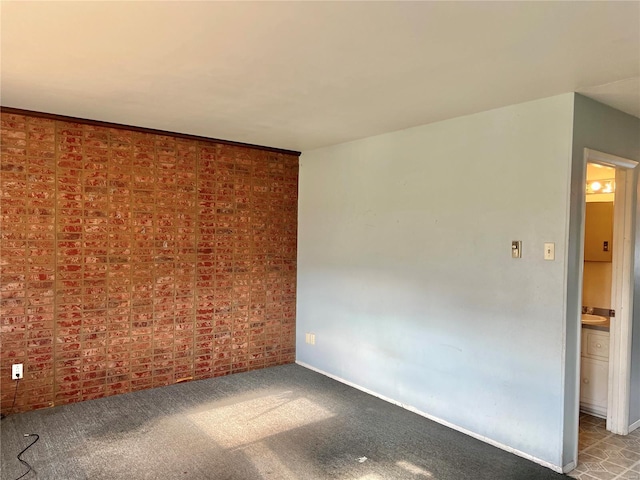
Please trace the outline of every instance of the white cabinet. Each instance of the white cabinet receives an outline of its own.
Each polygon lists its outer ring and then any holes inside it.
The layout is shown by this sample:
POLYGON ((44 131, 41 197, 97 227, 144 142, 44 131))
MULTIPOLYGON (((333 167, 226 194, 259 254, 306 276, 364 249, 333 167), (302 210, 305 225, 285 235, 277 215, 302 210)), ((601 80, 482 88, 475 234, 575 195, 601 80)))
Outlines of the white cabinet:
MULTIPOLYGON (((582 354, 588 357, 603 360, 608 362, 609 352, 609 336, 607 332, 592 331, 587 331, 586 335, 587 339, 586 345, 586 353, 582 354)), ((584 353, 584 346, 583 351, 584 353)))
POLYGON ((582 357, 581 362, 581 406, 586 410, 602 415, 606 416, 607 409, 608 369, 608 362, 582 357))
POLYGON ((608 361, 609 343, 609 333, 586 328, 582 329, 582 343, 580 397, 581 409, 587 412, 600 416, 606 417, 607 412, 608 390, 608 381, 609 365, 608 361))

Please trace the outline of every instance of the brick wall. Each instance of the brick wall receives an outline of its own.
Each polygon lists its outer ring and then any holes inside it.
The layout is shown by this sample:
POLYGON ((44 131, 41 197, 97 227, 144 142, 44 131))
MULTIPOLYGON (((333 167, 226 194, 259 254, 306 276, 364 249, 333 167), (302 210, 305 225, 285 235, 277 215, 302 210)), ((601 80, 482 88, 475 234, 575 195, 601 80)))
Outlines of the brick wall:
POLYGON ((2 413, 9 413, 17 382, 10 380, 12 363, 24 363, 25 377, 19 384, 15 411, 23 411, 187 381, 293 362, 295 358, 295 307, 298 156, 206 141, 28 116, 2 113, 0 272, 1 308, 0 380, 2 413))

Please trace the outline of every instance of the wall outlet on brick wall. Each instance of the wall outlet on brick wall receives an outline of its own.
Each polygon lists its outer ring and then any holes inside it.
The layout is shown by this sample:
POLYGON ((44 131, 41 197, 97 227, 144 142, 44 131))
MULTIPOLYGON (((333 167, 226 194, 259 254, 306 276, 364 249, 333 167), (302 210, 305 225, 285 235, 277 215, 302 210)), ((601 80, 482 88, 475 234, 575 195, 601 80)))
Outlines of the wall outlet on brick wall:
POLYGON ((23 377, 23 364, 13 364, 12 367, 12 379, 15 380, 22 379, 23 377))

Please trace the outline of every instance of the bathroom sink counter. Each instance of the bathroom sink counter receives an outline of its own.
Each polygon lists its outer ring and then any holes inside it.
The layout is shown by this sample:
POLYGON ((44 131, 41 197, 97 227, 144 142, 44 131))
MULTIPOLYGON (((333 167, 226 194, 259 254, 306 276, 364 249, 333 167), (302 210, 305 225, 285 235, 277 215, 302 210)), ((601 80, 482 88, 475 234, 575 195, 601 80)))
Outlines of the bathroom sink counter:
POLYGON ((609 314, 609 310, 599 308, 583 307, 583 311, 581 316, 582 322, 582 327, 597 330, 609 332, 610 330, 610 325, 611 317, 607 315, 609 314), (592 311, 588 313, 584 309, 588 308, 592 311))
POLYGON ((610 331, 610 319, 604 323, 596 325, 582 322, 582 328, 590 329, 608 332, 610 331))

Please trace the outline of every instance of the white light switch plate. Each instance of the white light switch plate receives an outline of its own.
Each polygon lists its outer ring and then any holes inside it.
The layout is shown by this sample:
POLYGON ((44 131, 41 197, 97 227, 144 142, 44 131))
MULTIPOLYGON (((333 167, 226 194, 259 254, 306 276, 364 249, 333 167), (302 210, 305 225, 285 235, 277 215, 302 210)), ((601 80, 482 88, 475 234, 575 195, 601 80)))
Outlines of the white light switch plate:
POLYGON ((511 254, 512 252, 512 258, 522 258, 522 241, 512 241, 511 254))
POLYGON ((545 243, 544 246, 544 259, 547 260, 554 260, 555 258, 555 243, 549 242, 551 243, 545 243))

